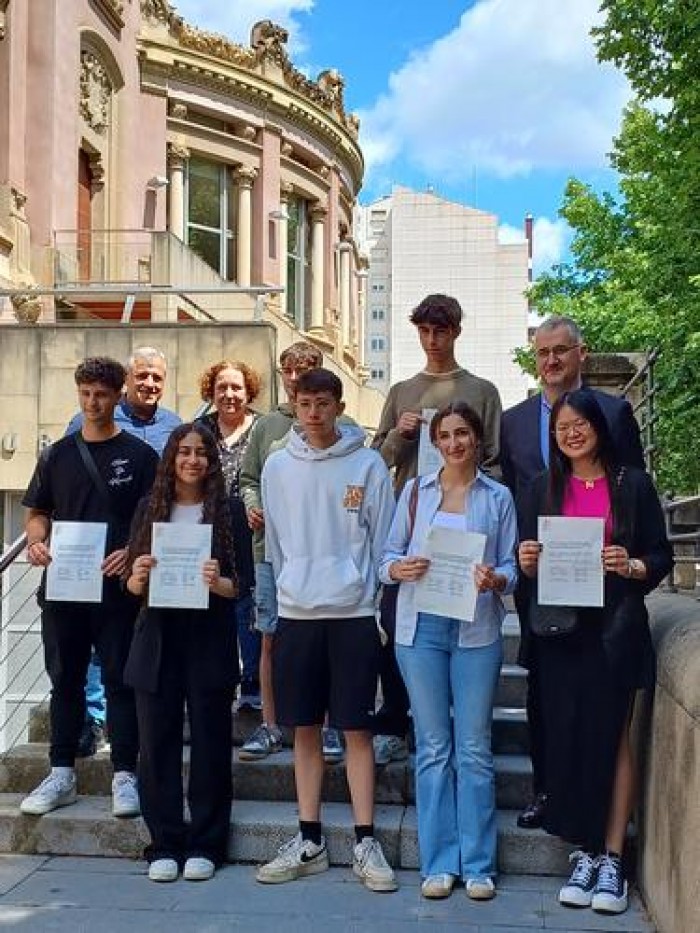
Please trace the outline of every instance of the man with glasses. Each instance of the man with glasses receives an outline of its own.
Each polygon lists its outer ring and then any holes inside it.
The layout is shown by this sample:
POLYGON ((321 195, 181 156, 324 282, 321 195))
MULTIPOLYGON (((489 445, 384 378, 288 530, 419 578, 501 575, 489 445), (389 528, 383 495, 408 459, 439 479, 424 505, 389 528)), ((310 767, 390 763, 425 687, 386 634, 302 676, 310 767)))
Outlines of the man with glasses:
MULTIPOLYGON (((537 373, 542 391, 504 412, 501 422, 500 441, 500 461, 503 480, 511 490, 518 504, 531 480, 549 466, 549 428, 551 409, 561 395, 581 387, 583 364, 588 352, 581 331, 572 319, 562 316, 552 316, 544 321, 535 331, 534 346, 537 373)), ((528 829, 541 827, 546 803, 546 788, 544 784, 545 739, 539 705, 537 650, 537 640, 530 637, 523 625, 524 614, 520 610, 517 592, 516 601, 521 621, 521 642, 518 662, 528 669, 527 713, 533 771, 533 798, 518 819, 518 825, 528 829)), ((610 428, 619 464, 644 468, 645 464, 639 429, 628 401, 598 390, 592 389, 610 428)))

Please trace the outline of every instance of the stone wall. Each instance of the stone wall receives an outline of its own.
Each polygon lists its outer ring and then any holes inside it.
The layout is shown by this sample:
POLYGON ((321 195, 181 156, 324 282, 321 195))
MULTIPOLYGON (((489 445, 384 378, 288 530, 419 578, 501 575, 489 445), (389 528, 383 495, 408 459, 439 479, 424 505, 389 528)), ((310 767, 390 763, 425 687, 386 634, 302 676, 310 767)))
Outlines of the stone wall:
MULTIPOLYGON (((154 346, 163 350, 168 360, 168 376, 163 403, 186 419, 192 417, 201 403, 198 392, 198 376, 210 364, 224 358, 242 359, 261 372, 264 386, 254 406, 264 412, 277 401, 278 389, 275 367, 280 350, 301 338, 301 334, 282 316, 273 323, 199 324, 193 325, 133 323, 127 327, 103 324, 99 322, 53 325, 0 327, 0 491, 25 490, 35 465, 39 447, 63 435, 67 423, 78 407, 73 375, 76 364, 87 356, 109 355, 123 362, 138 346, 154 346)), ((376 427, 383 399, 375 390, 366 387, 332 359, 326 357, 325 364, 343 380, 348 413, 360 423, 370 428, 376 427)))
POLYGON ((700 928, 700 602, 691 597, 660 593, 650 598, 649 606, 657 655, 657 682, 653 697, 646 695, 637 708, 634 726, 640 766, 638 880, 645 902, 660 933, 689 933, 700 928))

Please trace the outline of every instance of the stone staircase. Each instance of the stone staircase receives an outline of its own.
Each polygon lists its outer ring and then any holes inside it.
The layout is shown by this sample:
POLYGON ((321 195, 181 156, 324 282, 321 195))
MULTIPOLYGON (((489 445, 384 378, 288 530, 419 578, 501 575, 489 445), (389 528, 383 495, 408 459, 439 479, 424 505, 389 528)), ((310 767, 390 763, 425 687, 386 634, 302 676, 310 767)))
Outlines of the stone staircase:
MULTIPOLYGON (((107 751, 77 763, 79 803, 38 818, 19 814, 19 802, 45 775, 47 771, 48 712, 44 705, 35 709, 30 721, 29 743, 16 747, 0 758, 0 852, 139 857, 147 838, 142 819, 118 820, 110 815, 111 770, 107 751)), ((517 618, 509 614, 504 623, 505 658, 494 711, 493 739, 496 762, 500 871, 515 874, 566 874, 569 847, 539 831, 523 831, 516 827, 517 812, 529 798, 531 765, 526 753, 525 672, 515 664, 518 640, 517 618)), ((259 762, 240 762, 237 750, 258 721, 258 714, 246 713, 235 718, 234 792, 229 849, 231 861, 255 863, 271 858, 278 846, 297 831, 292 754, 290 748, 259 762)), ((397 867, 416 869, 419 865, 412 762, 377 768, 375 828, 389 860, 397 867)), ((333 864, 348 864, 352 847, 353 829, 343 764, 325 767, 323 823, 333 864)), ((185 772, 189 764, 186 748, 185 772)))

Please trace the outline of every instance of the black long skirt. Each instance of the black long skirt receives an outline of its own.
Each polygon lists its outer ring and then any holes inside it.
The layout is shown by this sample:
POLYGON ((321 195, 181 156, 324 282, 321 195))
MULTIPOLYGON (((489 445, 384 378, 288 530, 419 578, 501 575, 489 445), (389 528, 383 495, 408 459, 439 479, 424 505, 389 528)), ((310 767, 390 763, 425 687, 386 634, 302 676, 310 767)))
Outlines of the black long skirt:
POLYGON ((548 797, 544 829, 589 852, 598 853, 604 849, 607 823, 611 804, 618 750, 623 731, 627 726, 634 692, 615 673, 606 654, 601 636, 601 619, 598 613, 586 613, 584 623, 570 636, 536 637, 541 701, 543 714, 545 755, 545 781, 548 797))

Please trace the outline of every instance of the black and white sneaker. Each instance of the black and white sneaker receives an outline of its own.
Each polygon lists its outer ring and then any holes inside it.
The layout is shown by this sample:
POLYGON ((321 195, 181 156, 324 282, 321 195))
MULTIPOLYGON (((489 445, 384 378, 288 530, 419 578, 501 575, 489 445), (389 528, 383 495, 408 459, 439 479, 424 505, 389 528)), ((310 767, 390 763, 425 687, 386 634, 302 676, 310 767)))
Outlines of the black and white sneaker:
POLYGON ((293 839, 281 846, 275 859, 259 867, 256 874, 256 878, 260 883, 275 884, 289 882, 298 878, 319 873, 329 869, 329 859, 325 841, 322 837, 320 846, 309 840, 304 840, 300 832, 293 839))
POLYGON ((611 853, 605 853, 598 858, 598 875, 592 898, 592 910, 602 913, 617 914, 624 912, 628 905, 628 884, 624 878, 621 859, 618 855, 611 853))
POLYGON ((563 905, 571 907, 587 907, 591 905, 594 891, 598 877, 598 860, 588 853, 578 850, 570 854, 569 861, 575 863, 568 881, 559 891, 559 902, 563 905))

